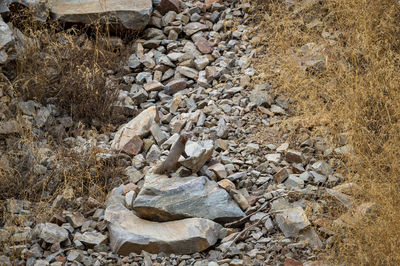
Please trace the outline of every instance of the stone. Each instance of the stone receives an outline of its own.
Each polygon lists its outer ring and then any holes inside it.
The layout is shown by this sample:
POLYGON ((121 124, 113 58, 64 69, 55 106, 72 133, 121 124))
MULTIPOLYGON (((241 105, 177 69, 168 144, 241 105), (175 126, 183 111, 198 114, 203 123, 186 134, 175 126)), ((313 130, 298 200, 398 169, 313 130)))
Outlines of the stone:
POLYGON ((196 79, 198 76, 198 71, 192 68, 184 66, 178 66, 176 70, 179 73, 184 76, 192 79, 196 79))
POLYGON ((4 135, 10 134, 14 134, 19 132, 20 125, 19 124, 16 120, 9 120, 7 121, 0 121, 0 134, 6 134, 4 135))
POLYGON ((163 222, 192 217, 204 218, 220 222, 231 222, 244 216, 244 214, 224 189, 219 188, 216 182, 208 180, 208 178, 203 176, 197 177, 175 177, 169 178, 166 176, 152 174, 145 177, 145 184, 132 205, 138 216, 144 219, 163 222))
POLYGON ((157 5, 157 10, 163 15, 170 11, 175 11, 173 12, 180 13, 181 11, 183 6, 184 6, 181 0, 161 0, 158 6, 157 5))
POLYGON ((156 141, 158 145, 160 145, 165 141, 167 140, 169 136, 165 132, 161 130, 160 126, 158 124, 154 123, 151 127, 150 129, 151 133, 156 141))
POLYGON ((151 125, 155 122, 158 122, 159 120, 158 112, 156 106, 151 106, 142 112, 129 122, 123 126, 117 131, 113 140, 111 144, 112 149, 120 151, 135 135, 140 137, 144 136, 149 133, 151 125))
POLYGON ((243 194, 238 191, 234 189, 232 189, 231 188, 230 193, 235 201, 239 204, 240 208, 244 211, 248 209, 250 206, 250 205, 246 198, 243 194))
POLYGON ((143 250, 153 254, 157 254, 163 252, 167 254, 190 254, 202 251, 213 245, 217 242, 222 226, 212 221, 202 218, 191 218, 175 221, 161 223, 148 221, 141 219, 121 204, 109 206, 106 210, 105 219, 108 223, 108 228, 110 235, 110 242, 111 250, 115 253, 126 256, 133 252, 139 255, 143 250))
POLYGON ((81 213, 77 212, 67 212, 66 214, 65 212, 65 217, 68 223, 70 223, 73 228, 78 228, 82 226, 86 220, 84 216, 81 213))
POLYGON ((172 95, 176 93, 185 89, 186 89, 187 83, 187 79, 183 78, 177 78, 179 79, 174 79, 169 82, 165 85, 165 89, 164 92, 169 95, 172 95))
POLYGON ((227 177, 227 173, 225 168, 223 164, 219 163, 217 163, 212 165, 207 169, 211 171, 212 171, 216 174, 219 179, 223 179, 227 177))
POLYGON ((285 186, 289 187, 298 188, 303 188, 304 186, 304 181, 300 178, 294 175, 289 175, 285 182, 284 181, 285 186))
POLYGON ((212 44, 207 40, 203 37, 200 37, 195 43, 195 44, 199 51, 203 53, 204 54, 208 54, 212 53, 213 49, 212 44))
POLYGON ((277 184, 279 184, 283 182, 287 179, 289 175, 287 170, 284 168, 280 169, 274 176, 274 179, 277 184))
POLYGON ((284 266, 304 266, 302 265, 304 264, 299 261, 292 258, 286 258, 284 262, 284 266))
POLYGON ((295 208, 291 208, 285 209, 280 212, 276 214, 275 221, 286 237, 297 237, 300 232, 301 231, 311 225, 304 211, 301 207, 293 207, 295 208))
POLYGON ((236 188, 234 183, 227 179, 223 179, 218 182, 218 185, 223 188, 228 192, 232 191, 231 190, 236 188))
POLYGON ((136 196, 136 192, 132 190, 133 191, 129 191, 125 196, 125 203, 126 207, 131 208, 132 208, 133 201, 135 200, 136 196))
POLYGON ((161 154, 161 151, 157 145, 152 145, 148 152, 147 152, 146 156, 146 160, 148 163, 152 163, 156 161, 160 158, 161 154))
POLYGON ((270 161, 275 163, 279 163, 281 158, 281 154, 277 153, 275 154, 270 154, 266 155, 267 162, 268 161, 270 161))
POLYGON ((148 92, 156 91, 160 91, 164 89, 164 85, 158 81, 154 80, 148 83, 144 84, 144 89, 148 92))
POLYGON ((197 142, 189 141, 187 142, 185 148, 185 152, 188 157, 189 158, 184 158, 179 160, 179 163, 187 168, 191 169, 194 172, 198 172, 205 163, 211 158, 213 151, 213 141, 209 140, 205 141, 197 142))
POLYGON ((34 230, 34 234, 36 235, 47 243, 53 244, 62 242, 68 239, 68 231, 65 229, 61 227, 56 224, 48 223, 43 223, 37 225, 34 230))
POLYGON ((285 158, 289 163, 293 163, 302 164, 304 160, 304 158, 301 152, 293 150, 288 150, 286 153, 285 158))
POLYGON ((106 22, 108 17, 113 18, 107 21, 116 26, 120 26, 126 29, 141 31, 148 23, 150 19, 152 11, 152 0, 137 0, 133 1, 129 0, 107 0, 106 6, 102 2, 97 0, 82 0, 78 1, 62 0, 55 0, 50 2, 50 13, 53 18, 64 22, 90 24, 100 18, 102 23, 106 22))
POLYGON ((85 244, 86 246, 91 248, 97 245, 103 244, 107 242, 108 237, 98 232, 86 232, 75 238, 79 241, 85 244))
POLYGON ((139 59, 136 55, 137 54, 132 54, 128 59, 127 65, 132 69, 138 69, 141 64, 140 60, 139 59))
POLYGON ((207 30, 207 26, 199 22, 193 22, 189 23, 185 26, 184 26, 183 30, 187 36, 190 36, 200 31, 202 31, 207 30))
POLYGON ((138 136, 134 136, 122 147, 121 152, 123 152, 131 156, 134 156, 140 153, 143 147, 143 143, 142 139, 138 136))
POLYGON ((269 108, 273 103, 273 98, 269 93, 258 88, 257 88, 253 90, 250 95, 250 101, 257 105, 258 106, 263 106, 269 108))
POLYGON ((12 43, 13 43, 15 38, 14 37, 12 30, 10 28, 3 20, 0 15, 0 50, 8 46, 12 43))

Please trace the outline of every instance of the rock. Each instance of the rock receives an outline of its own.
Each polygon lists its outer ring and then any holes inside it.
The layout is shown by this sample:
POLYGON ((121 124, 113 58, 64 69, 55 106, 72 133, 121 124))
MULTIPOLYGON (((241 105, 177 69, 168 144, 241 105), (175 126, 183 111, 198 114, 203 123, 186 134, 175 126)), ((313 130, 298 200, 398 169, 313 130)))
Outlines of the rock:
POLYGON ((253 90, 250 95, 250 101, 257 105, 258 106, 263 106, 269 108, 273 103, 273 98, 268 92, 264 91, 259 88, 257 88, 253 90))
POLYGON ((294 175, 289 175, 285 182, 284 181, 285 186, 289 187, 298 188, 303 188, 304 186, 304 181, 300 178, 294 175))
POLYGON ((112 251, 115 253, 126 256, 133 252, 139 254, 144 250, 153 254, 157 254, 161 252, 169 254, 190 254, 202 251, 215 244, 218 239, 222 226, 212 221, 202 218, 192 218, 169 222, 161 223, 153 222, 141 219, 136 216, 122 205, 113 205, 106 208, 105 219, 109 224, 108 227, 110 234, 110 243, 112 251))
POLYGON ((62 242, 68 239, 68 231, 65 229, 61 227, 56 224, 49 223, 45 223, 43 224, 39 224, 35 227, 34 232, 35 236, 36 235, 47 243, 53 244, 62 242))
POLYGON ((223 179, 218 182, 218 185, 223 188, 228 192, 232 191, 231 190, 236 188, 234 183, 227 179, 223 179))
POLYGON ((125 203, 126 207, 131 208, 132 208, 133 201, 135 200, 136 196, 136 192, 134 191, 129 191, 125 196, 125 203))
POLYGON ((291 163, 295 163, 302 164, 304 160, 302 153, 294 150, 288 150, 286 153, 285 157, 288 162, 291 163))
POLYGON ((138 116, 137 116, 118 130, 116 133, 114 138, 111 144, 111 148, 118 151, 122 150, 125 145, 135 136, 141 137, 149 133, 151 125, 155 122, 159 122, 159 118, 157 109, 154 105, 141 112, 138 116))
POLYGON ((171 95, 172 95, 179 91, 186 89, 187 84, 187 80, 184 78, 178 78, 180 79, 175 79, 169 82, 165 85, 165 93, 171 95))
POLYGON ((10 120, 8 121, 0 121, 0 134, 14 134, 19 132, 20 124, 15 120, 10 120))
POLYGON ((223 164, 219 163, 216 163, 208 168, 208 170, 212 171, 216 174, 219 179, 223 179, 227 177, 227 173, 225 168, 223 164))
POLYGON ((235 201, 239 204, 240 208, 244 211, 248 209, 250 206, 250 205, 245 196, 238 191, 234 189, 232 189, 231 188, 230 193, 235 201))
POLYGON ((194 172, 198 172, 205 163, 211 158, 213 151, 213 141, 209 140, 206 141, 197 142, 189 141, 187 142, 185 147, 185 151, 188 158, 183 159, 178 161, 180 162, 179 163, 187 168, 191 169, 194 172))
POLYGON ((0 15, 0 50, 7 47, 9 45, 14 42, 15 37, 14 39, 13 33, 10 28, 3 20, 0 15))
POLYGON ((133 69, 137 69, 141 64, 140 60, 139 59, 136 55, 137 54, 133 54, 128 58, 128 62, 127 63, 129 67, 133 69))
POLYGON ((201 23, 197 22, 190 22, 192 23, 188 23, 183 29, 186 35, 190 36, 200 31, 202 31, 207 30, 207 26, 201 23))
POLYGON ((122 147, 121 151, 131 156, 134 156, 140 153, 143 147, 143 143, 142 139, 138 136, 134 136, 122 147))
POLYGON ((100 18, 103 24, 109 16, 113 19, 108 21, 115 25, 121 26, 126 29, 135 30, 142 30, 149 22, 152 10, 152 0, 107 0, 107 4, 105 6, 101 1, 95 0, 82 0, 78 1, 62 0, 55 0, 50 2, 50 13, 52 17, 61 21, 65 22, 90 24, 100 18))
POLYGON ((77 212, 67 212, 69 213, 65 213, 65 217, 68 222, 69 223, 70 223, 73 228, 78 228, 82 226, 85 222, 86 220, 84 216, 81 213, 77 212))
POLYGON ((178 66, 176 70, 179 73, 184 76, 192 79, 196 79, 198 76, 198 71, 192 68, 184 66, 178 66))
POLYGON ((165 132, 161 130, 160 126, 157 124, 153 124, 150 129, 152 135, 155 139, 158 145, 160 145, 165 141, 167 140, 169 136, 165 132))
POLYGON ((164 85, 158 81, 157 81, 154 80, 149 83, 147 83, 144 85, 144 89, 148 92, 156 91, 160 91, 164 89, 164 85))
POLYGON ((180 13, 184 4, 180 1, 182 0, 161 0, 158 6, 157 5, 157 10, 163 15, 170 11, 173 11, 177 13, 180 13))
POLYGON ((303 264, 299 261, 292 258, 286 258, 284 262, 284 266, 303 266, 303 264))
POLYGON ((279 163, 281 158, 281 154, 277 153, 275 154, 270 154, 266 155, 267 162, 268 161, 270 161, 275 163, 279 163))
POLYGON ((158 146, 154 144, 155 145, 152 145, 150 149, 147 153, 146 156, 146 160, 148 163, 152 163, 159 159, 161 155, 161 151, 158 146))
POLYGON ((287 179, 289 175, 287 170, 284 168, 283 168, 279 170, 273 177, 276 183, 279 184, 283 182, 287 179))
POLYGON ((107 242, 108 237, 98 232, 86 232, 82 234, 77 236, 76 239, 85 244, 86 246, 91 248, 97 245, 103 244, 107 242))
POLYGON ((195 44, 201 53, 208 54, 212 53, 213 49, 212 45, 209 41, 202 37, 200 37, 195 43, 195 44))
POLYGON ((293 207, 295 208, 290 208, 282 210, 283 211, 277 214, 276 215, 275 220, 279 227, 282 231, 286 237, 297 237, 301 230, 305 229, 306 228, 310 225, 310 223, 304 211, 301 207, 293 207))
POLYGON ((140 218, 156 221, 170 221, 184 218, 193 217, 205 218, 219 222, 231 222, 244 216, 244 214, 224 189, 219 188, 216 182, 208 180, 208 178, 203 176, 199 177, 187 177, 183 178, 177 177, 168 178, 167 176, 153 175, 146 176, 144 185, 133 204, 133 208, 140 218))

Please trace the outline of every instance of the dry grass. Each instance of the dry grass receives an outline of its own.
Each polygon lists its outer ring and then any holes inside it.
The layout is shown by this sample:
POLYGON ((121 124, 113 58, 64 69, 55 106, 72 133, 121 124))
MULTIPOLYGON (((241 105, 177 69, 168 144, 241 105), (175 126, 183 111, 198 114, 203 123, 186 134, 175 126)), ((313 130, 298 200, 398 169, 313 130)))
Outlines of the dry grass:
POLYGON ((122 56, 119 47, 112 46, 108 26, 102 26, 97 22, 85 27, 64 29, 55 22, 44 24, 30 20, 29 11, 15 13, 10 20, 26 37, 18 49, 16 64, 16 73, 12 73, 13 78, 12 82, 14 91, 26 100, 32 99, 45 104, 52 103, 57 105, 76 120, 81 120, 88 124, 93 124, 93 120, 104 123, 108 123, 112 121, 113 108, 118 96, 119 84, 113 75, 118 68, 122 56))
POLYGON ((267 49, 259 48, 258 55, 267 54, 257 62, 264 72, 259 81, 272 81, 277 91, 295 99, 298 113, 296 121, 302 120, 301 126, 316 130, 323 129, 326 137, 335 146, 340 133, 346 133, 354 153, 343 159, 345 164, 343 170, 349 180, 356 182, 363 188, 358 198, 359 202, 374 202, 379 210, 376 216, 360 217, 344 231, 338 232, 338 240, 331 251, 333 262, 360 265, 400 265, 400 253, 398 249, 400 239, 400 213, 398 192, 400 188, 400 84, 400 13, 398 1, 342 0, 306 0, 291 7, 279 1, 270 1, 259 3, 260 11, 255 19, 259 25, 259 40, 266 44, 267 49), (314 43, 312 55, 321 55, 321 62, 315 66, 304 67, 298 64, 306 51, 304 45, 314 43), (303 48, 303 54, 299 51, 303 48))

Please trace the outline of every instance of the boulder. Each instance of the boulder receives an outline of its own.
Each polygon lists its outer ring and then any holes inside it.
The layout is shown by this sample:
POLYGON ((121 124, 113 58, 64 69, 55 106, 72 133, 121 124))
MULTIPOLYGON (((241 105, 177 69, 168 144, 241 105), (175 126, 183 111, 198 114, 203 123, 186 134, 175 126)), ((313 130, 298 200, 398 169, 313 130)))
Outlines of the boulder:
POLYGON ((64 22, 89 24, 100 18, 104 22, 107 18, 112 24, 121 26, 126 29, 135 30, 142 30, 148 23, 150 19, 152 11, 152 0, 109 0, 105 1, 93 0, 82 0, 78 1, 74 0, 55 0, 51 2, 50 9, 50 13, 53 18, 64 22))
POLYGON ((111 148, 118 151, 122 150, 124 147, 126 145, 136 136, 142 137, 150 132, 151 125, 155 122, 159 122, 159 118, 157 109, 154 105, 141 112, 138 116, 137 116, 118 130, 116 133, 111 145, 111 148))
POLYGON ((246 216, 243 212, 230 196, 227 191, 219 187, 217 183, 203 176, 199 177, 192 176, 183 178, 179 177, 174 177, 170 178, 162 175, 151 174, 146 176, 144 185, 133 204, 133 208, 140 218, 156 221, 170 221, 192 217, 206 218, 218 222, 231 222, 246 216))
POLYGON ((281 212, 277 214, 275 220, 279 227, 282 231, 284 233, 285 237, 297 237, 300 232, 304 229, 311 225, 304 211, 301 207, 293 207, 295 208, 290 208, 282 210, 281 212))
POLYGON ((140 218, 121 204, 115 204, 108 207, 105 212, 105 219, 108 223, 111 250, 115 253, 126 256, 133 252, 139 254, 144 250, 153 254, 157 254, 161 252, 168 254, 190 254, 202 251, 208 248, 216 243, 219 237, 222 226, 212 221, 201 218, 192 218, 169 222, 161 223, 144 220, 140 218))

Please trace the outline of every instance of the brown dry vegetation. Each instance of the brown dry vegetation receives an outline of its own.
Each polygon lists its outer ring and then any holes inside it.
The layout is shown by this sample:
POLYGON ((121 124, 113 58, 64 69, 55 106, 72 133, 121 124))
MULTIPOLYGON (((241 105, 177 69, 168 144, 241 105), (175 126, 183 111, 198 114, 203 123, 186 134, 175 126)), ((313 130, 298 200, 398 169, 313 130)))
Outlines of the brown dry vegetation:
POLYGON ((10 20, 26 37, 24 42, 19 45, 18 57, 13 75, 12 87, 15 92, 26 100, 33 99, 43 104, 54 103, 70 115, 73 119, 91 123, 95 120, 104 123, 109 123, 112 118, 113 108, 118 96, 119 83, 112 76, 118 68, 122 56, 120 50, 121 46, 115 45, 111 42, 108 25, 100 26, 100 22, 95 22, 91 25, 81 28, 65 28, 56 22, 42 23, 32 21, 28 10, 15 12, 10 20))
POLYGON ((344 230, 338 231, 336 243, 328 253, 334 263, 344 263, 358 265, 400 265, 400 253, 398 249, 400 239, 400 198, 398 194, 400 187, 400 44, 400 11, 398 1, 346 0, 305 0, 291 7, 279 1, 261 1, 258 14, 255 19, 259 25, 259 41, 267 46, 260 48, 259 53, 268 55, 256 62, 263 71, 260 80, 273 82, 278 93, 283 93, 295 100, 298 113, 292 121, 301 121, 316 132, 323 132, 328 141, 335 147, 341 133, 348 136, 347 141, 354 151, 343 159, 344 165, 341 169, 349 181, 355 182, 361 186, 361 193, 356 197, 359 202, 373 202, 378 208, 377 215, 368 215, 362 219, 359 217, 344 230), (298 63, 299 49, 308 43, 314 43, 320 50, 324 58, 324 67, 302 69, 298 63))
MULTIPOLYGON (((20 130, 20 134, 11 136, 0 136, 0 226, 16 226, 24 221, 14 221, 6 209, 6 199, 26 200, 32 202, 31 209, 32 215, 25 217, 39 223, 45 221, 63 209, 82 209, 88 207, 87 201, 90 197, 92 202, 103 203, 106 195, 123 177, 121 161, 116 160, 99 160, 97 156, 104 151, 89 147, 85 150, 75 150, 61 142, 57 138, 84 136, 87 139, 96 141, 94 137, 102 133, 87 129, 94 125, 106 131, 111 123, 115 122, 113 105, 117 102, 119 87, 118 79, 115 75, 123 56, 120 43, 114 44, 111 40, 107 25, 100 27, 98 22, 83 28, 65 28, 55 22, 47 23, 40 23, 32 20, 28 10, 14 13, 8 20, 26 36, 25 41, 17 44, 18 50, 16 62, 3 68, 9 79, 0 83, 7 92, 25 100, 34 100, 45 105, 50 103, 58 106, 60 110, 71 116, 75 123, 69 132, 61 134, 53 128, 47 128, 44 136, 38 137, 29 126, 20 130), (71 200, 68 206, 60 206, 55 209, 50 207, 57 197, 66 193, 71 200), (37 165, 46 165, 48 171, 44 174, 37 173, 37 165), (75 200, 82 196, 81 203, 75 200)), ((10 114, 18 120, 18 115, 10 105, 10 114)), ((129 52, 128 47, 125 52, 129 52)))

